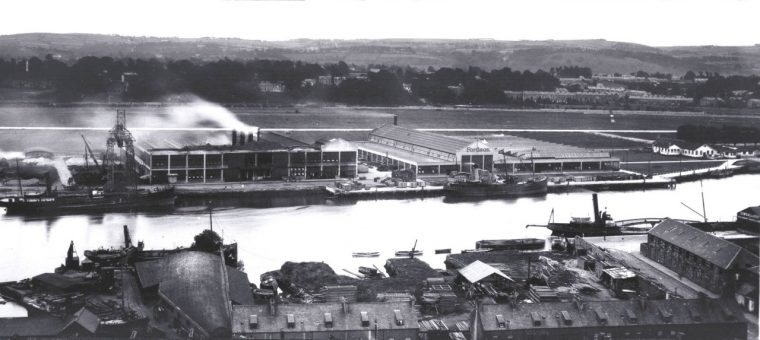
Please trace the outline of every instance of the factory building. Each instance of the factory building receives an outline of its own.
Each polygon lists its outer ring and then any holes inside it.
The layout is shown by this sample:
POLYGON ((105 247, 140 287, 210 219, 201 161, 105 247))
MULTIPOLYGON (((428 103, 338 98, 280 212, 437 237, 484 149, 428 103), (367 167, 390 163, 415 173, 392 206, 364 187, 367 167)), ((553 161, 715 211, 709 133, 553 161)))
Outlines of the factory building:
POLYGON ((280 305, 273 303, 266 305, 242 305, 233 307, 232 329, 234 338, 269 340, 331 340, 417 340, 419 331, 416 314, 410 303, 404 302, 382 303, 343 303, 297 304, 280 305))
POLYGON ((508 304, 482 305, 474 312, 471 330, 471 340, 486 340, 561 339, 567 340, 594 339, 699 339, 709 340, 732 339, 747 339, 747 323, 738 305, 729 299, 704 299, 682 300, 622 300, 583 302, 550 302, 514 305, 508 304))
POLYGON ((357 176, 357 151, 354 145, 338 138, 319 140, 315 143, 309 144, 281 135, 269 132, 259 132, 256 136, 233 133, 233 144, 221 145, 201 145, 179 146, 175 143, 165 141, 157 142, 146 140, 137 145, 138 161, 149 176, 151 184, 162 183, 208 183, 231 182, 274 179, 278 180, 287 179, 315 179, 352 178, 357 176))
MULTIPOLYGON (((752 281, 745 279, 753 276, 751 272, 760 262, 757 256, 733 243, 688 225, 667 218, 648 231, 647 242, 641 244, 640 248, 643 255, 657 262, 705 288, 715 293, 727 296, 733 295, 741 284, 745 281, 752 281)), ((750 283, 757 287, 757 281, 750 283)))
POLYGON ((420 175, 430 175, 447 174, 453 171, 467 171, 467 164, 471 163, 479 168, 491 171, 498 170, 514 173, 548 173, 606 171, 615 171, 619 169, 619 159, 611 157, 608 152, 592 151, 585 149, 512 136, 501 136, 486 140, 471 140, 411 129, 393 125, 386 125, 371 131, 367 142, 356 142, 359 159, 381 164, 400 169, 410 169, 420 175))

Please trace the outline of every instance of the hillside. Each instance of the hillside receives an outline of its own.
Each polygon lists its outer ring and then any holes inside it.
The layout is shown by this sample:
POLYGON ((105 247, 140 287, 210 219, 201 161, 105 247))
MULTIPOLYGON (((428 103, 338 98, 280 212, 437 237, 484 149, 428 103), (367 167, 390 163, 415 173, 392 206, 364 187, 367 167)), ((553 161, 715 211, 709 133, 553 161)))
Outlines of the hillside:
POLYGON ((86 55, 141 58, 157 58, 214 60, 227 57, 233 59, 285 59, 324 63, 342 61, 362 65, 372 64, 407 65, 415 67, 476 66, 486 69, 509 67, 520 70, 527 69, 534 70, 566 65, 590 66, 597 73, 628 73, 640 70, 680 75, 688 70, 716 72, 724 74, 760 74, 760 45, 732 47, 702 46, 658 47, 602 40, 566 40, 529 41, 402 39, 367 40, 314 40, 264 41, 229 38, 199 38, 191 39, 83 34, 30 33, 0 36, 0 58, 43 57, 49 53, 65 60, 72 60, 86 55))

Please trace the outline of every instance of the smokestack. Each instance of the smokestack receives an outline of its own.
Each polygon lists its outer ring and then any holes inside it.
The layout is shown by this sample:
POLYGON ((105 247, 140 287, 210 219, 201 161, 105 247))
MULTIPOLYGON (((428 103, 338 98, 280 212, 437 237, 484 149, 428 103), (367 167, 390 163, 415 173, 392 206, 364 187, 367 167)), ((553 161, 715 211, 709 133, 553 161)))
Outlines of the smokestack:
POLYGON ((598 206, 598 202, 597 193, 593 193, 592 195, 594 214, 594 220, 595 224, 599 224, 601 222, 600 219, 598 206))
POLYGON ((395 126, 399 124, 397 124, 398 122, 398 115, 394 115, 393 120, 393 125, 395 126))
POLYGON ((254 140, 254 135, 252 132, 248 134, 248 138, 247 141, 248 143, 252 143, 254 140))
POLYGON ((232 130, 231 141, 232 139, 232 146, 235 146, 237 142, 237 132, 236 130, 232 130))
POLYGON ((125 248, 129 248, 132 246, 130 234, 127 225, 123 225, 124 240, 125 244, 125 248))
POLYGON ((244 145, 245 143, 245 135, 242 131, 239 135, 239 145, 244 145))
POLYGON ((261 129, 258 129, 257 132, 257 136, 256 140, 259 141, 261 137, 261 129))

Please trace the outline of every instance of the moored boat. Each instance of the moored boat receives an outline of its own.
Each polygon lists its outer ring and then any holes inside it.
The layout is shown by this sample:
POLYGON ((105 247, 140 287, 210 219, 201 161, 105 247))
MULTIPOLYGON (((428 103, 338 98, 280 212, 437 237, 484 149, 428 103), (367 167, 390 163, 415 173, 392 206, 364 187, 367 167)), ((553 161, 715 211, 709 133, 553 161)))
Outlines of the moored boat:
POLYGON ((366 258, 379 257, 380 253, 378 252, 354 252, 352 255, 352 257, 362 258, 366 258))
POLYGON ((412 251, 406 250, 404 251, 397 251, 395 252, 395 256, 402 257, 419 256, 423 255, 423 251, 421 250, 416 250, 412 251))
POLYGON ((524 239, 513 239, 491 240, 481 240, 476 242, 476 248, 479 249, 504 250, 539 250, 544 248, 546 241, 542 239, 532 238, 526 238, 524 239))
POLYGON ((486 170, 478 169, 473 167, 469 173, 461 173, 456 175, 454 181, 447 184, 444 189, 446 194, 461 197, 506 197, 535 196, 546 195, 548 191, 548 178, 545 176, 536 176, 522 177, 510 175, 501 178, 493 174, 486 170))
POLYGON ((152 190, 133 190, 117 192, 106 192, 99 189, 66 193, 48 192, 37 195, 27 195, 5 198, 0 201, 0 206, 4 206, 8 214, 59 214, 89 212, 138 211, 167 209, 174 206, 176 197, 173 187, 163 187, 152 190))

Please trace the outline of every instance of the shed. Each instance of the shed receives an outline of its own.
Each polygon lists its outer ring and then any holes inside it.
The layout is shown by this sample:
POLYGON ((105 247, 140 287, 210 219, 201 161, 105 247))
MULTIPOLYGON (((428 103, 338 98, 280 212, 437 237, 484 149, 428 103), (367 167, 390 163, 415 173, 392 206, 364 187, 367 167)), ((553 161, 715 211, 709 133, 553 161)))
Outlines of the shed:
POLYGON ((516 282, 514 280, 499 270, 490 265, 477 260, 476 261, 465 267, 459 270, 460 277, 470 283, 489 282, 507 281, 512 282, 516 282))

